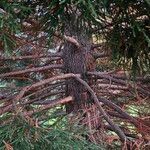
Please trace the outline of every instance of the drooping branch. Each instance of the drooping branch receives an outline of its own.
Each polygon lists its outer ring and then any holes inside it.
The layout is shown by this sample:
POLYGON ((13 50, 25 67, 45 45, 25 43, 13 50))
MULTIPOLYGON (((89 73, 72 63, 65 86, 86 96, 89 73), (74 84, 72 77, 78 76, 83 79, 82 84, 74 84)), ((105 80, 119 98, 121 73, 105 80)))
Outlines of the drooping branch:
MULTIPOLYGON (((124 132, 127 137, 136 138, 138 138, 137 134, 131 134, 127 132, 124 132)), ((112 126, 106 125, 103 127, 108 130, 112 131, 114 130, 110 127, 112 126)))
MULTIPOLYGON (((87 89, 91 95, 94 100, 94 101, 97 105, 100 111, 104 117, 104 118, 111 126, 118 135, 123 142, 125 142, 127 140, 126 137, 120 128, 115 124, 113 122, 106 113, 102 107, 97 97, 94 92, 88 84, 77 75, 70 73, 69 74, 65 74, 63 75, 57 76, 47 79, 44 80, 34 84, 30 86, 25 86, 27 87, 23 88, 19 94, 19 95, 16 96, 16 101, 20 101, 18 100, 21 99, 24 95, 24 94, 32 89, 48 83, 54 81, 64 79, 70 78, 74 78, 87 88, 87 89)), ((49 108, 49 105, 48 105, 43 108, 44 109, 49 108)), ((2 111, 2 112, 6 111, 6 109, 2 111)), ((10 108, 10 105, 9 108, 7 110, 11 109, 10 108)), ((34 113, 33 111, 32 113, 34 113)))
POLYGON ((146 133, 148 133, 149 135, 150 131, 150 125, 146 122, 145 122, 139 117, 135 117, 137 118, 130 116, 127 118, 124 114, 123 116, 123 113, 120 114, 116 112, 112 111, 107 111, 107 112, 110 116, 122 119, 124 119, 124 121, 130 123, 134 124, 137 129, 137 131, 138 129, 140 133, 144 135, 146 133), (135 120, 132 120, 130 117, 131 117, 135 120))
POLYGON ((136 127, 138 123, 136 119, 129 115, 118 106, 112 102, 104 98, 98 97, 99 101, 103 103, 105 105, 109 107, 114 109, 116 111, 121 115, 125 117, 125 119, 127 119, 131 121, 136 127))
POLYGON ((114 132, 118 133, 117 134, 120 138, 122 142, 127 142, 127 139, 125 135, 121 129, 111 120, 102 107, 97 97, 94 92, 91 88, 85 81, 80 78, 76 76, 75 75, 75 79, 81 83, 81 84, 85 86, 85 87, 91 95, 94 101, 97 105, 97 106, 99 109, 99 110, 103 116, 106 121, 107 121, 114 131, 114 132))

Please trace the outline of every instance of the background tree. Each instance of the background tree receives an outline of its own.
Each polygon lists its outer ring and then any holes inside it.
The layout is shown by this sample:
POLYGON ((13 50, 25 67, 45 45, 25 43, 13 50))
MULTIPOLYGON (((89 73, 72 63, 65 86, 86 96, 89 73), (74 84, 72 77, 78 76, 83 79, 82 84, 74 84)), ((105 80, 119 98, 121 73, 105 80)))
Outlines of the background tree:
POLYGON ((8 147, 18 149, 18 142, 23 149, 40 148, 48 149, 47 145, 54 149, 81 149, 86 148, 100 149, 104 148, 108 149, 113 142, 112 148, 120 147, 121 142, 123 148, 134 149, 136 148, 145 149, 149 146, 148 144, 150 132, 149 127, 149 98, 150 94, 149 90, 149 70, 150 66, 149 49, 150 42, 149 35, 149 28, 150 24, 149 19, 149 10, 150 5, 149 1, 126 1, 116 0, 112 1, 102 0, 103 1, 95 0, 78 0, 29 1, 11 1, 1 0, 0 5, 0 65, 1 69, 0 80, 1 81, 0 102, 1 126, 0 131, 2 136, 1 141, 1 148, 8 147), (88 141, 95 143, 93 148, 93 144, 88 145, 88 141), (21 141, 22 137, 25 142, 21 141), (100 143, 100 147, 96 145, 100 143))

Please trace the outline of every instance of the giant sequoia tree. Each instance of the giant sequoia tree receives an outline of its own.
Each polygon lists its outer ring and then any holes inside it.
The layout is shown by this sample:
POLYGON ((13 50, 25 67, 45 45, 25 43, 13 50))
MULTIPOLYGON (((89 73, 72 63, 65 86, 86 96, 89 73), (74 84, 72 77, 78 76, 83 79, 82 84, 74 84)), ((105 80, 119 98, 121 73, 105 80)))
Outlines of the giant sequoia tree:
POLYGON ((0 143, 1 148, 12 148, 16 149, 20 146, 25 149, 39 149, 40 147, 44 149, 100 149, 97 145, 88 144, 88 142, 99 144, 107 149, 112 148, 116 148, 122 144, 123 149, 146 149, 150 138, 149 111, 149 81, 150 55, 149 51, 150 45, 150 20, 150 4, 148 0, 123 1, 119 0, 110 1, 104 0, 62 0, 42 1, 24 0, 20 1, 2 0, 0 2, 0 103, 0 132, 2 136, 0 143), (63 126, 69 126, 69 129, 63 126), (62 127, 59 132, 60 125, 62 127), (113 146, 109 145, 113 142, 113 146), (10 129, 13 127, 14 131, 10 129))

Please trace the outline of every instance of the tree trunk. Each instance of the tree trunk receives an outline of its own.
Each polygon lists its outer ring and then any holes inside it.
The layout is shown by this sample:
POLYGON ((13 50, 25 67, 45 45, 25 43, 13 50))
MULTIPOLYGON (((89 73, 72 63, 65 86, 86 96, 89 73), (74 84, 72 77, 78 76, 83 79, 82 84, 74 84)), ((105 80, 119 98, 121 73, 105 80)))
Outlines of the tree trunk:
MULTIPOLYGON (((88 69, 95 69, 95 66, 92 55, 89 58, 90 53, 89 53, 91 46, 89 38, 86 34, 79 33, 75 28, 70 29, 70 26, 68 31, 68 28, 67 31, 67 35, 71 37, 75 37, 75 38, 79 43, 82 46, 79 48, 77 48, 77 46, 71 43, 67 42, 64 45, 63 55, 64 67, 64 71, 65 73, 69 73, 80 74, 82 79, 87 81, 88 80, 86 74, 87 71, 92 71, 88 69), (91 61, 92 63, 93 61, 93 67, 91 67, 92 65, 91 61)), ((69 113, 73 111, 77 111, 83 108, 86 102, 87 104, 89 99, 89 98, 88 94, 83 86, 73 79, 70 80, 66 82, 66 96, 68 96, 70 95, 74 97, 74 102, 67 104, 66 107, 67 113, 69 113)))

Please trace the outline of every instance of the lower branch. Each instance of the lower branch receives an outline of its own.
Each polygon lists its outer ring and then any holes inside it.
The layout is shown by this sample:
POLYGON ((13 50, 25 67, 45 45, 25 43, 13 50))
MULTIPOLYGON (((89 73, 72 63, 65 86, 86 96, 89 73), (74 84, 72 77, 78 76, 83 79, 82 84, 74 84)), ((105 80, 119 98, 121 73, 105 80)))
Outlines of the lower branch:
POLYGON ((125 119, 129 119, 136 127, 138 124, 137 120, 128 114, 124 111, 118 106, 112 102, 104 98, 100 98, 99 96, 99 101, 111 108, 112 108, 116 111, 121 115, 124 116, 125 119))
MULTIPOLYGON (((94 92, 91 88, 85 81, 80 78, 80 76, 70 73, 69 74, 65 74, 63 75, 57 76, 47 79, 41 81, 36 83, 29 86, 24 87, 16 97, 16 101, 18 102, 20 98, 21 99, 24 95, 25 93, 33 89, 42 85, 44 85, 50 82, 58 80, 70 78, 74 78, 84 86, 88 90, 92 97, 95 103, 99 109, 99 110, 103 116, 106 121, 107 121, 114 131, 115 132, 117 133, 120 138, 122 142, 126 142, 127 139, 125 135, 121 129, 111 120, 102 107, 97 97, 94 92)), ((66 103, 72 101, 73 99, 70 95, 69 97, 59 100, 59 102, 57 101, 52 101, 52 103, 45 106, 39 110, 37 111, 45 110, 50 108, 58 104, 66 103)), ((30 111, 32 112, 28 112, 28 115, 30 115, 34 113, 34 111, 30 111)), ((13 108, 9 108, 6 110, 8 110, 13 108)), ((3 110, 2 112, 4 112, 3 110)))
POLYGON ((62 99, 56 100, 52 100, 51 103, 50 101, 48 105, 42 107, 35 111, 30 111, 24 114, 25 115, 29 115, 30 116, 35 113, 43 111, 51 108, 57 105, 64 104, 68 103, 69 102, 73 101, 73 97, 69 96, 67 97, 62 99))
POLYGON ((122 142, 127 142, 127 139, 125 135, 121 129, 120 129, 118 125, 117 125, 111 120, 102 107, 97 97, 94 92, 91 88, 85 81, 80 78, 76 76, 75 75, 75 79, 78 81, 83 85, 84 85, 91 95, 94 101, 97 105, 97 106, 99 109, 99 110, 103 116, 106 121, 107 121, 114 131, 114 132, 118 133, 117 134, 120 138, 122 142))

